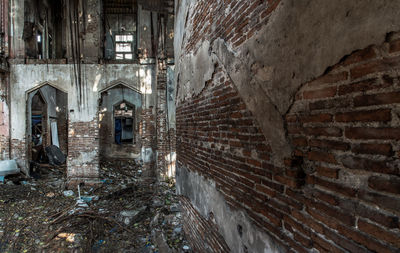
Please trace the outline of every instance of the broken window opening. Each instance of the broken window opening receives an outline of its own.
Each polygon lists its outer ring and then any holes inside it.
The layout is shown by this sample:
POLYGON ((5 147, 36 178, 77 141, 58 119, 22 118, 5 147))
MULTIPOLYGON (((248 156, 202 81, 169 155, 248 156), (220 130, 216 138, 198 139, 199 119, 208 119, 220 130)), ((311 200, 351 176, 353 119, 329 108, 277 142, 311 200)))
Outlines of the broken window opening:
POLYGON ((134 144, 134 125, 135 119, 134 114, 135 106, 131 105, 124 101, 114 107, 114 129, 115 143, 120 145, 123 144, 134 144))
POLYGON ((115 34, 115 47, 116 59, 126 59, 130 60, 133 59, 133 52, 134 54, 133 45, 134 47, 133 42, 134 42, 132 34, 124 34, 126 35, 121 34, 117 34, 116 36, 115 34))
POLYGON ((134 0, 126 0, 122 2, 119 2, 115 0, 105 0, 103 3, 104 19, 103 21, 105 34, 104 47, 104 58, 110 60, 132 60, 136 59, 137 37, 137 2, 134 0))
POLYGON ((63 5, 64 5, 62 1, 43 1, 45 0, 31 1, 25 0, 24 7, 24 24, 23 37, 25 44, 25 54, 27 59, 52 59, 65 57, 65 26, 64 12, 63 5))
POLYGON ((43 59, 43 45, 42 32, 40 31, 38 31, 37 36, 37 45, 38 55, 38 59, 43 59))

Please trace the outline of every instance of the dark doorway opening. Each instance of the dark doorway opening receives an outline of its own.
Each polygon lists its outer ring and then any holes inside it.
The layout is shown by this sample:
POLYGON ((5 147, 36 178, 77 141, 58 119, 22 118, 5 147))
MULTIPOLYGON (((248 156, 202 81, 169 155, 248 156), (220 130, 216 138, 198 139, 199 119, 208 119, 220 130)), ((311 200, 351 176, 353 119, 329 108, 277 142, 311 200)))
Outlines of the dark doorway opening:
POLYGON ((67 93, 64 92, 50 85, 46 84, 28 93, 27 104, 27 155, 30 166, 30 174, 39 171, 41 167, 58 166, 64 166, 68 149, 68 134, 67 130, 68 126, 67 101, 67 93))

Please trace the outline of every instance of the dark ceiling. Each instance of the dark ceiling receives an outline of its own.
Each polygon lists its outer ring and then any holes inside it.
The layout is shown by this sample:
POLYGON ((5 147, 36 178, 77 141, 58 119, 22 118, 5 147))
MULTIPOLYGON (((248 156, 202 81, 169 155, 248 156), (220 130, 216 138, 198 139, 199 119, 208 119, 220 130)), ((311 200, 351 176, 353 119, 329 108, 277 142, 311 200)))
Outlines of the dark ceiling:
POLYGON ((109 14, 132 14, 136 13, 137 0, 104 0, 104 6, 103 4, 104 12, 104 13, 109 14))
POLYGON ((137 8, 137 4, 142 5, 143 9, 151 11, 163 12, 166 13, 173 14, 174 10, 174 0, 104 0, 104 13, 109 14, 132 14, 136 13, 137 8))

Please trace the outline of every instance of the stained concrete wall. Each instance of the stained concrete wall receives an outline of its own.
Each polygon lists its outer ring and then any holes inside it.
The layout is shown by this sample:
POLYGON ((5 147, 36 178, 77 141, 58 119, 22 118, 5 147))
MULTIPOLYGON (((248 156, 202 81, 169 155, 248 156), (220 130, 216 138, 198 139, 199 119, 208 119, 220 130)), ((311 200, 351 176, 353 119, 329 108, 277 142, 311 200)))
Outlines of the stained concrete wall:
MULTIPOLYGON (((194 8, 198 1, 190 0, 176 1, 175 43, 175 59, 176 67, 175 78, 178 91, 177 106, 201 93, 214 72, 216 63, 226 71, 236 87, 247 108, 255 117, 272 149, 271 161, 277 166, 282 166, 284 157, 290 156, 293 150, 288 141, 283 117, 292 105, 295 94, 302 84, 323 74, 325 70, 356 50, 365 48, 370 45, 383 43, 388 33, 400 30, 400 17, 397 12, 400 7, 400 1, 381 0, 365 1, 360 0, 350 1, 341 0, 337 1, 314 0, 310 1, 282 0, 276 10, 272 12, 267 21, 253 36, 236 48, 231 42, 217 38, 200 40, 194 50, 186 51, 185 49, 191 36, 196 32, 188 21, 193 17, 194 8)), ((224 209, 224 200, 215 202, 210 200, 218 195, 205 179, 181 166, 176 173, 184 176, 177 177, 178 192, 190 197, 193 205, 205 215, 207 210, 215 210, 224 209)), ((217 219, 222 233, 234 252, 242 252, 236 245, 241 240, 236 234, 233 238, 230 232, 230 218, 217 211, 220 215, 217 219)), ((257 252, 269 252, 267 243, 264 248, 255 248, 257 252)), ((210 24, 212 34, 216 26, 210 24)), ((226 10, 225 15, 229 15, 229 9, 221 8, 226 10)), ((258 230, 250 224, 251 230, 258 230)), ((271 239, 270 244, 275 244, 271 239)))
MULTIPOLYGON (((139 91, 143 94, 142 108, 148 108, 155 105, 156 100, 155 85, 155 75, 154 66, 151 65, 119 64, 97 65, 91 64, 82 65, 82 75, 84 80, 82 93, 83 97, 82 103, 79 102, 79 94, 77 86, 74 82, 74 69, 73 65, 54 64, 44 65, 36 65, 14 64, 10 68, 10 81, 12 85, 10 101, 13 109, 13 113, 11 117, 11 138, 17 140, 24 141, 26 132, 26 108, 27 94, 44 83, 48 83, 60 90, 68 93, 68 118, 70 122, 90 122, 97 118, 98 108, 98 101, 100 97, 100 91, 108 87, 118 83, 122 83, 139 91)), ((27 164, 22 157, 14 157, 24 169, 27 164)))

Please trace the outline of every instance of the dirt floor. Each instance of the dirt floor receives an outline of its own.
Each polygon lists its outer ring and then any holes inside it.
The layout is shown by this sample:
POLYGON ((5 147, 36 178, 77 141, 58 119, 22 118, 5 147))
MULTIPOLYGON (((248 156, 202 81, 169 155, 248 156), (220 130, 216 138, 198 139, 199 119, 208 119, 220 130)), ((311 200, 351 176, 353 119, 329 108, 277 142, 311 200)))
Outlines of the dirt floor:
POLYGON ((78 189, 66 190, 65 183, 65 173, 59 172, 66 169, 49 167, 40 169, 40 179, 27 179, 19 175, 6 178, 5 184, 0 184, 0 252, 174 252, 191 252, 183 235, 180 210, 173 183, 166 183, 156 184, 141 177, 141 168, 133 162, 121 162, 103 163, 101 167, 101 183, 94 187, 83 186, 79 188, 81 196, 79 199, 78 189))

